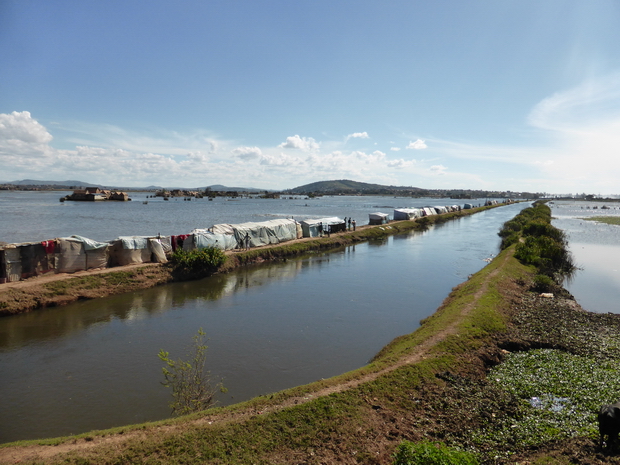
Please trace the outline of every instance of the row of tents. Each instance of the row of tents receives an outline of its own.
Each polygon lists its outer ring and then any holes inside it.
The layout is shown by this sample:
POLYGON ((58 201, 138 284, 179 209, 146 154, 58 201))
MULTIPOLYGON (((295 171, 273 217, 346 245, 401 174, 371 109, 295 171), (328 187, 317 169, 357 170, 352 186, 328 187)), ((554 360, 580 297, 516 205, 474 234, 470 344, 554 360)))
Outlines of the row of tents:
POLYGON ((346 229, 345 220, 335 217, 316 219, 309 219, 298 222, 293 219, 278 219, 262 222, 252 222, 237 224, 219 224, 207 229, 195 229, 189 234, 174 236, 122 236, 111 241, 100 242, 80 236, 63 237, 45 241, 0 245, 0 283, 11 282, 53 272, 58 273, 71 273, 84 270, 113 267, 150 262, 165 263, 172 252, 179 248, 190 250, 211 247, 217 247, 223 250, 242 249, 280 243, 303 237, 316 237, 328 232, 338 232, 346 229))
MULTIPOLYGON (((151 262, 165 263, 172 252, 179 248, 187 250, 215 247, 225 250, 245 249, 284 242, 304 237, 315 237, 347 230, 347 223, 338 217, 298 220, 290 219, 278 219, 262 222, 250 222, 238 224, 218 224, 206 229, 196 229, 187 234, 166 237, 156 236, 122 236, 111 241, 101 242, 79 236, 64 237, 46 241, 5 245, 0 247, 0 283, 10 282, 48 273, 69 273, 85 270, 151 262)), ((407 220, 460 210, 459 205, 416 208, 404 208, 394 209, 393 220, 407 220)), ((369 214, 369 224, 383 224, 390 221, 387 213, 376 212, 369 214)), ((473 208, 467 204, 462 208, 473 208)))

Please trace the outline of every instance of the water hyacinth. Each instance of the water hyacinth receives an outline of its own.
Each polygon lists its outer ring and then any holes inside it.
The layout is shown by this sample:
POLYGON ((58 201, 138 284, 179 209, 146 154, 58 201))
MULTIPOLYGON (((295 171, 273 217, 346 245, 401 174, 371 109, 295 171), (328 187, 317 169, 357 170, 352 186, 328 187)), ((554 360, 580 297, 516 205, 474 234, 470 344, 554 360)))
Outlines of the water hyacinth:
POLYGON ((557 350, 540 349, 511 354, 506 358, 505 362, 492 369, 489 378, 503 389, 515 396, 523 400, 521 416, 489 426, 489 431, 481 431, 477 436, 477 440, 486 442, 493 441, 499 443, 507 441, 535 446, 559 437, 570 437, 576 435, 596 435, 596 413, 601 405, 617 401, 620 394, 620 367, 610 362, 602 362, 591 357, 579 356, 557 350))

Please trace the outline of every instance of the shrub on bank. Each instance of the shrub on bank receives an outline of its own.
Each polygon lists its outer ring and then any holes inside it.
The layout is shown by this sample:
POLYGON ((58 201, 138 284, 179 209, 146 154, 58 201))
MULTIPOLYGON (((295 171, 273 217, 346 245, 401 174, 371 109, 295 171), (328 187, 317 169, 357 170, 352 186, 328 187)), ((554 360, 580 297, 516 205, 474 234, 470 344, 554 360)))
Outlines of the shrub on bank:
MULTIPOLYGON (((565 233, 551 225, 551 209, 542 202, 536 202, 533 207, 526 208, 517 216, 504 224, 502 229, 498 234, 502 239, 502 250, 516 243, 515 257, 526 265, 534 265, 538 270, 539 276, 546 276, 557 284, 567 275, 574 271, 575 267, 570 253, 567 247, 567 241, 565 233)), ((535 286, 541 288, 550 286, 550 281, 539 279, 535 286)))
POLYGON ((226 261, 226 256, 224 252, 218 248, 214 247, 208 247, 206 248, 187 251, 181 249, 177 249, 172 256, 170 261, 173 267, 173 272, 176 276, 188 279, 206 277, 215 272, 226 261))
POLYGON ((457 450, 449 447, 442 443, 435 443, 427 441, 416 443, 408 441, 404 441, 399 445, 394 457, 393 465, 477 465, 478 461, 474 454, 464 451, 457 450))

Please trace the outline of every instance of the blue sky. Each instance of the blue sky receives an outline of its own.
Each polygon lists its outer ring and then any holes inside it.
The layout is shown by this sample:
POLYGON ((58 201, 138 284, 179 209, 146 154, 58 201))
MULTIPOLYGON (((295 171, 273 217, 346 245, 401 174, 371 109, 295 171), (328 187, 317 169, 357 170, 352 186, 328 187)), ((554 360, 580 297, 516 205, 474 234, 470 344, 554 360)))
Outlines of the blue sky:
POLYGON ((559 193, 619 194, 620 186, 620 3, 614 0, 519 1, 279 1, 86 1, 2 0, 0 6, 0 183, 27 178, 50 180, 74 179, 107 185, 196 187, 216 184, 281 190, 320 180, 344 179, 383 184, 431 188, 491 189, 559 193))

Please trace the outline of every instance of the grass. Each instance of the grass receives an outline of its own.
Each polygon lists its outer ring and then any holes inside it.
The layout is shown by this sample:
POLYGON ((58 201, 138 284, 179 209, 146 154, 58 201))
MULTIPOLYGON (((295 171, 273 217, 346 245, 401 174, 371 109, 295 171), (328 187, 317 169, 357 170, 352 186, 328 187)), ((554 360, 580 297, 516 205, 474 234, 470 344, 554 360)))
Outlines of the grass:
POLYGON ((597 216, 595 217, 581 218, 582 220, 599 222, 602 223, 613 225, 620 225, 620 216, 597 216))

